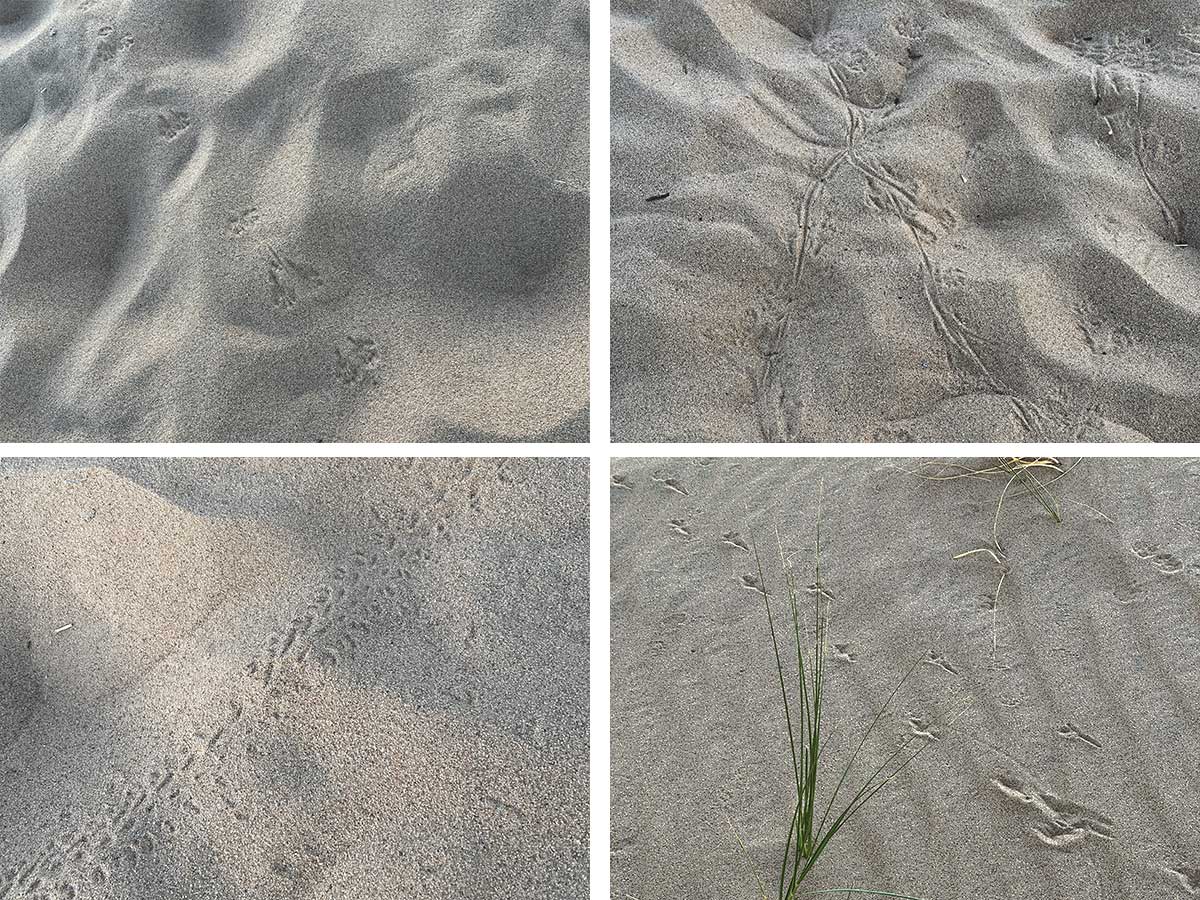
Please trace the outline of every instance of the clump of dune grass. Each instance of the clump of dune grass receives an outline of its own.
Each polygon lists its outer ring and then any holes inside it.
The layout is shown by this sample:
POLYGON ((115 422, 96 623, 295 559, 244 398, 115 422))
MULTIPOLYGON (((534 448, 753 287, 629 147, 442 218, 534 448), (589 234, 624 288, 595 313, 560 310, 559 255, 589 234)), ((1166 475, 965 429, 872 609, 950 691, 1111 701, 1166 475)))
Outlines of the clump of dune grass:
MULTIPOLYGON (((775 900, 796 900, 801 897, 828 894, 868 895, 913 900, 922 899, 882 890, 848 887, 806 891, 805 885, 833 839, 851 819, 931 745, 914 735, 903 740, 850 794, 850 774, 879 722, 924 657, 918 658, 901 677, 845 762, 827 799, 821 795, 833 765, 822 737, 828 626, 828 600, 820 576, 820 513, 818 508, 816 535, 812 612, 815 629, 811 644, 801 635, 808 630, 792 565, 785 559, 779 540, 787 614, 791 619, 789 631, 794 642, 795 662, 785 664, 772 601, 757 544, 752 544, 776 662, 796 800, 787 831, 775 900)), ((763 900, 770 900, 765 881, 754 869, 763 900)), ((943 724, 951 724, 966 710, 966 704, 957 714, 943 724)), ((749 858, 749 852, 734 828, 739 845, 749 858)))
POLYGON ((998 623, 998 613, 1002 589, 1010 569, 999 535, 1001 514, 1007 498, 1015 499, 1026 496, 1033 496, 1057 524, 1062 522, 1061 506, 1056 496, 1049 490, 1049 486, 1070 473, 1082 460, 1066 465, 1054 457, 1002 457, 992 464, 974 466, 948 461, 933 461, 922 463, 911 473, 926 480, 945 481, 967 478, 985 480, 1002 479, 1006 482, 999 495, 992 523, 992 545, 967 550, 952 557, 955 561, 974 556, 985 556, 991 559, 999 572, 999 578, 992 599, 992 666, 996 666, 998 623), (1044 479, 1038 477, 1038 472, 1047 473, 1044 479), (1013 492, 1014 485, 1020 486, 1013 492))

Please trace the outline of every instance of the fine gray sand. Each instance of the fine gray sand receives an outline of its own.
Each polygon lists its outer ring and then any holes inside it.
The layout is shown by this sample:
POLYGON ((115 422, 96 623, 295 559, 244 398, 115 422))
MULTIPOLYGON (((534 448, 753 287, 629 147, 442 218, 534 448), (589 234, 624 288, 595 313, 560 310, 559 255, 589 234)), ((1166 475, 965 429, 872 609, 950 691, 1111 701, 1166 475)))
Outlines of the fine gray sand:
POLYGON ((456 441, 585 440, 587 429, 587 7, 584 0, 452 0, 3 0, 0 4, 0 440, 456 441))
POLYGON ((0 498, 0 896, 3 900, 318 898, 583 898, 588 879, 588 466, 578 461, 243 461, 93 462, 40 467, 5 465, 0 498))
POLYGON ((614 0, 612 118, 613 434, 639 441, 1197 440, 1200 430, 1200 2, 1179 0, 614 0))
POLYGON ((901 460, 617 461, 613 467, 612 608, 612 896, 621 900, 753 900, 759 888, 725 818, 732 819, 773 899, 794 796, 777 672, 749 543, 761 541, 768 587, 781 588, 775 524, 797 569, 801 603, 811 609, 815 508, 823 481, 822 579, 831 612, 825 704, 828 762, 839 773, 869 723, 910 665, 922 661, 874 732, 850 780, 855 786, 903 739, 937 740, 834 839, 808 888, 878 888, 935 900, 1019 898, 1023 900, 1166 900, 1200 895, 1200 733, 1200 530, 1196 527, 1200 461, 1089 459, 1054 485, 1064 517, 1057 525, 1030 496, 1006 500, 998 531, 1010 565, 996 612, 996 657, 991 606, 999 569, 984 553, 952 561, 952 555, 990 544, 1000 481, 929 482, 907 473, 917 461, 901 460), (974 703, 953 726, 937 724, 969 695, 974 703))

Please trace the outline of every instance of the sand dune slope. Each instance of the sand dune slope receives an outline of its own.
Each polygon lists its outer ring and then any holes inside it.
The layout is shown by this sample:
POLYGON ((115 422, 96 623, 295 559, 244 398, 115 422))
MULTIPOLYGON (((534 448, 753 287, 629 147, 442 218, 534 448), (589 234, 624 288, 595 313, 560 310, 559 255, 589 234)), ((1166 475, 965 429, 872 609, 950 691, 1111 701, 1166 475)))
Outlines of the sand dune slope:
POLYGON ((21 469, 4 474, 0 567, 0 898, 202 898, 583 897, 587 882, 587 584, 586 467, 572 462, 185 462, 21 469))
POLYGON ((847 0, 617 1, 613 16, 612 133, 614 435, 631 440, 1194 440, 1199 434, 1200 222, 1200 3, 1171 0, 847 0))
POLYGON ((917 667, 875 729, 848 780, 854 789, 903 741, 934 743, 836 837, 807 887, 880 889, 934 900, 1023 898, 1182 900, 1200 893, 1200 828, 1194 802, 1200 786, 1200 535, 1195 522, 1200 463, 1194 460, 1088 460, 1055 484, 1064 518, 1057 526, 1032 497, 1009 497, 997 528, 1008 566, 998 605, 993 606, 1000 568, 987 554, 951 557, 990 544, 1000 481, 930 482, 908 473, 914 460, 629 461, 613 467, 612 720, 613 896, 644 899, 757 897, 756 870, 774 895, 794 794, 775 663, 751 544, 766 544, 765 573, 769 591, 782 588, 774 524, 797 571, 801 604, 807 611, 815 596, 812 566, 816 506, 823 482, 822 584, 830 617, 825 708, 825 798, 868 725, 908 667, 917 667), (944 722, 969 696, 973 702, 957 723, 944 722), (739 848, 726 816, 746 842, 752 864, 739 848))
POLYGON ((575 0, 498 0, 492 4, 204 0, 47 0, 0 9, 0 436, 6 439, 333 440, 580 439, 585 432, 587 299, 587 9, 575 0))

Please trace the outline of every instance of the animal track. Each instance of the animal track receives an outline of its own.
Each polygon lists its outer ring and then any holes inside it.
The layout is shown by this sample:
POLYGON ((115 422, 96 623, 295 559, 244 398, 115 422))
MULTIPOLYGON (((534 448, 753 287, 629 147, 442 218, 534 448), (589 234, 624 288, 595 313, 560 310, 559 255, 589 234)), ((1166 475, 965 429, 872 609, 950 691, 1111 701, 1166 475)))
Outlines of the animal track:
POLYGON ((652 480, 662 485, 672 492, 685 496, 689 496, 689 493, 679 480, 675 478, 656 475, 652 475, 652 480))
POLYGON ((1103 66, 1111 66, 1151 73, 1156 73, 1200 65, 1200 48, 1188 40, 1193 36, 1183 33, 1177 36, 1182 40, 1164 44, 1146 30, 1120 30, 1075 37, 1067 42, 1066 46, 1081 57, 1103 66))
POLYGON ((324 284, 321 274, 317 269, 280 254, 272 247, 268 247, 269 253, 267 260, 271 302, 274 307, 293 310, 299 301, 313 298, 324 284))
POLYGON ((926 663, 937 666, 950 673, 958 675, 957 671, 949 661, 945 657, 938 653, 930 651, 925 661, 926 663))
POLYGON ((379 383, 377 371, 380 364, 380 354, 374 341, 370 339, 347 336, 346 340, 349 346, 335 348, 336 362, 336 372, 339 380, 348 385, 374 385, 379 383))
POLYGON ((1075 311, 1078 318, 1078 325, 1084 336, 1090 350, 1097 355, 1115 355, 1128 351, 1135 343, 1127 326, 1112 323, 1107 317, 1099 313, 1091 300, 1076 304, 1075 311))
POLYGON ((742 587, 756 592, 762 595, 766 596, 766 591, 757 575, 751 574, 741 576, 740 581, 742 587))
POLYGON ((931 742, 941 741, 940 736, 933 730, 932 723, 920 717, 910 717, 908 721, 910 728, 910 736, 919 738, 931 742))
POLYGON ((626 476, 618 474, 613 474, 611 477, 611 487, 627 490, 633 490, 634 483, 626 476))
POLYGON ((720 542, 722 546, 726 546, 740 550, 744 552, 750 552, 750 548, 746 541, 737 532, 731 531, 723 532, 722 538, 720 542))
POLYGON ((176 110, 172 110, 165 113, 161 113, 157 116, 159 136, 169 142, 174 140, 192 125, 192 119, 188 113, 176 110))
POLYGON ((857 657, 855 653, 850 650, 851 643, 834 643, 832 646, 835 658, 847 662, 854 662, 857 657))
POLYGON ((1191 894, 1200 894, 1200 869, 1183 866, 1171 867, 1165 870, 1176 878, 1185 891, 1191 894))
POLYGON ((248 207, 229 217, 229 230, 235 236, 239 237, 247 233, 257 226, 260 220, 260 214, 257 207, 248 207))
POLYGON ((1076 726, 1067 721, 1057 732, 1062 737, 1080 742, 1095 749, 1101 749, 1101 744, 1095 739, 1082 731, 1076 726))
POLYGON ((1112 840, 1113 834, 1113 821, 1085 807, 1059 798, 1051 794, 1025 788, 1014 776, 1007 775, 993 780, 993 785, 1005 796, 1031 808, 1039 815, 1040 821, 1032 827, 1031 833, 1043 843, 1057 850, 1066 851, 1072 850, 1090 837, 1112 840))
POLYGON ((683 519, 673 519, 668 522, 672 530, 686 538, 690 538, 692 532, 683 519))
POLYGON ((1168 575, 1179 574, 1185 570, 1185 564, 1172 553, 1160 550, 1159 546, 1146 542, 1137 542, 1131 548, 1131 552, 1139 558, 1147 561, 1159 571, 1168 575))
POLYGON ((128 51, 134 46, 134 40, 131 34, 116 35, 112 25, 103 25, 98 32, 101 39, 97 46, 96 57, 105 62, 111 62, 121 53, 128 51))

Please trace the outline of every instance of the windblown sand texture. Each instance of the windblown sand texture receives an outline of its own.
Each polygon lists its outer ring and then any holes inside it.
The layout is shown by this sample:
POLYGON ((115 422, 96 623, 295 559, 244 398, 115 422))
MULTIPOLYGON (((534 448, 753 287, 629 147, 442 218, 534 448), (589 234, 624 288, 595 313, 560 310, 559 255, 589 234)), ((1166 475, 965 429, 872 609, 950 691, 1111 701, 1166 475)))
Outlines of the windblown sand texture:
MULTIPOLYGON (((917 460, 617 461, 612 470, 612 894, 613 898, 719 900, 757 897, 758 883, 725 818, 729 815, 773 898, 795 793, 773 651, 750 544, 761 543, 768 590, 782 591, 775 525, 796 568, 802 605, 811 610, 816 506, 824 484, 821 572, 831 618, 824 708, 828 772, 820 796, 827 798, 842 767, 902 674, 920 659, 915 673, 877 727, 848 782, 856 786, 904 739, 935 742, 837 836, 807 888, 878 888, 932 900, 1023 898, 1162 900, 1200 896, 1200 733, 1200 531, 1197 526, 1200 461, 1088 460, 1055 484, 1064 517, 1057 525, 1030 496, 1006 500, 999 531, 1009 568, 992 625, 998 566, 983 553, 955 561, 956 554, 989 544, 1001 481, 928 482, 907 473, 917 460), (975 698, 967 713, 950 727, 938 724, 968 696, 975 698)), ((776 615, 787 616, 784 599, 775 594, 776 615)))
POLYGON ((625 440, 796 441, 1016 440, 1196 440, 1200 435, 1200 78, 1200 3, 1182 0, 614 0, 612 90, 613 434, 625 440))
POLYGON ((586 440, 587 376, 587 7, 581 0, 494 0, 485 3, 365 0, 11 0, 0 3, 0 438, 8 440, 586 440))
POLYGON ((575 461, 111 462, 5 471, 0 497, 0 773, 0 898, 42 900, 208 898, 556 898, 586 896, 588 791, 587 466, 575 461))

